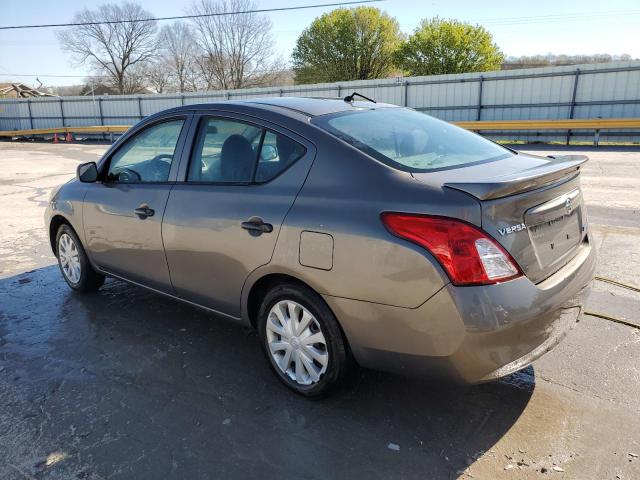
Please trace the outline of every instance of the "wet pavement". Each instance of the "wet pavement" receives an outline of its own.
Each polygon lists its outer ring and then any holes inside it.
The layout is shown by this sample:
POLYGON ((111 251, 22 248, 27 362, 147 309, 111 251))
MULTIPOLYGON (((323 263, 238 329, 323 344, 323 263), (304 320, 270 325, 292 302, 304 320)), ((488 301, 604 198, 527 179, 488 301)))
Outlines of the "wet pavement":
MULTIPOLYGON (((522 372, 495 383, 466 388, 367 371, 358 372, 350 386, 327 400, 310 401, 291 394, 272 376, 253 331, 122 282, 110 279, 98 293, 81 296, 70 292, 53 262, 42 224, 42 212, 51 187, 69 178, 78 162, 96 158, 105 145, 0 144, 0 257, 0 479, 317 478, 547 478, 640 478, 640 424, 640 329, 585 315, 560 346, 522 372)), ((590 207, 591 229, 602 252, 599 274, 638 286, 640 278, 640 149, 624 151, 587 151, 592 158, 584 173, 585 196, 590 207)), ((640 293, 597 282, 587 309, 640 324, 640 293)))

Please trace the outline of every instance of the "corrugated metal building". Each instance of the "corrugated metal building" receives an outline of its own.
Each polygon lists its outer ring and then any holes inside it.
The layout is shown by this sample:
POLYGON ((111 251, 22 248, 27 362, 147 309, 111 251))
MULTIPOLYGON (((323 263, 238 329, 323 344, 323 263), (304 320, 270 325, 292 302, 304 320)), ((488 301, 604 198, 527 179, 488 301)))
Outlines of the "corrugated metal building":
MULTIPOLYGON (((537 68, 518 70, 345 82, 338 83, 175 94, 42 98, 26 100, 0 99, 0 130, 9 130, 69 126, 133 124, 145 116, 175 106, 232 99, 273 96, 341 97, 356 90, 378 101, 408 106, 448 121, 592 118, 640 118, 640 61, 585 65, 537 68)), ((563 140, 567 132, 512 132, 495 137, 528 140, 563 140)), ((601 140, 618 140, 623 137, 629 140, 640 141, 640 133, 630 137, 628 132, 602 132, 601 140)), ((574 138, 592 139, 593 132, 573 132, 574 138)))

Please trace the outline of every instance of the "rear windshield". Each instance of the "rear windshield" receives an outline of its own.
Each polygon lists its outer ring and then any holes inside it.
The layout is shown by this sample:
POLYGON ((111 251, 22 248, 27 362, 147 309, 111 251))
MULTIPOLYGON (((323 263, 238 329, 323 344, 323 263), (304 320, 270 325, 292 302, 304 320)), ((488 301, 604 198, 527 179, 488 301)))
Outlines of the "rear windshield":
POLYGON ((514 155, 511 151, 485 139, 476 134, 416 111, 402 108, 381 108, 372 110, 364 110, 320 116, 313 119, 313 123, 377 159, 397 169, 412 172, 424 172, 452 168, 501 159, 514 155))

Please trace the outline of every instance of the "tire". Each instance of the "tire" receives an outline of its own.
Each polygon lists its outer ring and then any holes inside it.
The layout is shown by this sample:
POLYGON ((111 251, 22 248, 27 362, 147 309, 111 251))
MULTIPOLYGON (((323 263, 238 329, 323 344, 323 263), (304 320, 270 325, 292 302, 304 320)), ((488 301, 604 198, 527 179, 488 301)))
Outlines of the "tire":
POLYGON ((292 284, 280 284, 268 291, 261 303, 258 315, 258 330, 264 352, 273 371, 285 385, 297 393, 306 397, 317 398, 325 396, 344 383, 354 365, 351 355, 336 318, 320 296, 309 288, 292 284), (311 344, 311 339, 318 340, 311 344))
POLYGON ((58 264, 63 277, 67 284, 74 290, 82 293, 95 291, 101 287, 105 281, 105 277, 94 270, 89 261, 85 251, 79 239, 73 229, 67 223, 60 226, 56 235, 56 255, 58 260, 58 264))

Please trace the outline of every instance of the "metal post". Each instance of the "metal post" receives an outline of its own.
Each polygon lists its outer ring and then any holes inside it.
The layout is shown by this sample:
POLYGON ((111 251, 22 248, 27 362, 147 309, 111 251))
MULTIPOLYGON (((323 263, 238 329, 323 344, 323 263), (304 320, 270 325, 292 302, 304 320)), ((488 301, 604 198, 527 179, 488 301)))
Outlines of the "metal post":
POLYGON ((476 121, 480 121, 481 119, 482 104, 483 88, 484 77, 480 75, 479 79, 478 100, 477 106, 476 121))
MULTIPOLYGON (((574 119, 574 112, 576 100, 577 91, 580 74, 580 70, 578 67, 575 72, 573 87, 572 93, 572 97, 569 112, 569 119, 574 119)), ((566 145, 569 145, 572 131, 568 129, 566 141, 566 145)))
POLYGON ((599 143, 600 130, 598 129, 595 130, 594 139, 594 146, 597 147, 598 147, 599 143))
POLYGON ((279 89, 279 96, 282 97, 284 92, 283 93, 283 89, 279 89))
POLYGON ((338 96, 339 99, 341 96, 341 86, 339 83, 337 86, 338 96))
POLYGON ((100 96, 98 99, 98 107, 100 124, 101 126, 104 125, 104 121, 102 105, 102 99, 100 96))
MULTIPOLYGON (((102 126, 104 125, 104 121, 102 105, 102 98, 100 97, 98 97, 98 108, 100 124, 102 126)), ((102 136, 100 137, 104 140, 105 137, 103 132, 102 136)))
POLYGON ((404 106, 406 107, 408 104, 408 95, 409 81, 405 81, 404 84, 403 107, 404 106))
POLYGON ((62 127, 65 127, 65 118, 63 104, 63 100, 61 96, 59 103, 60 107, 61 119, 62 123, 62 127))
POLYGON ((180 96, 180 102, 183 107, 184 105, 184 96, 182 93, 180 96))
POLYGON ((137 99, 139 115, 140 120, 144 119, 143 118, 142 112, 141 97, 139 96, 138 95, 137 99))
POLYGON ((31 103, 29 99, 27 99, 27 103, 29 118, 28 117, 29 121, 30 129, 33 129, 33 120, 31 107, 31 103))

